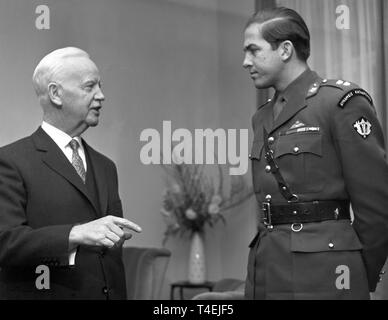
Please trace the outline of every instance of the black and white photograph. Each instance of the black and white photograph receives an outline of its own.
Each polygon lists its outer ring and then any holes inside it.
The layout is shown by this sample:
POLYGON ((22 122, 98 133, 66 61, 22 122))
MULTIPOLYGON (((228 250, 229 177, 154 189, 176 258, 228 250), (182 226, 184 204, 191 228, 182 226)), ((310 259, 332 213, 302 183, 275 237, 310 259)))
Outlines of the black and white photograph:
POLYGON ((146 300, 149 319, 172 319, 181 318, 242 319, 241 306, 248 300, 388 300, 388 90, 388 0, 4 0, 0 2, 0 300, 146 300))

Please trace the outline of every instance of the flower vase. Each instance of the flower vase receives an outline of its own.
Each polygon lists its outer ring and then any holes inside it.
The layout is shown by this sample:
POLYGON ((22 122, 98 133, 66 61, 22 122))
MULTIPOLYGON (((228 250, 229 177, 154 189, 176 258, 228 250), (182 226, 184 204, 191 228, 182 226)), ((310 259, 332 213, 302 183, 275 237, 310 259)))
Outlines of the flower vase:
POLYGON ((188 281, 193 284, 198 284, 206 282, 206 268, 205 255, 204 244, 202 235, 198 232, 194 232, 192 236, 191 243, 189 260, 188 267, 188 281))

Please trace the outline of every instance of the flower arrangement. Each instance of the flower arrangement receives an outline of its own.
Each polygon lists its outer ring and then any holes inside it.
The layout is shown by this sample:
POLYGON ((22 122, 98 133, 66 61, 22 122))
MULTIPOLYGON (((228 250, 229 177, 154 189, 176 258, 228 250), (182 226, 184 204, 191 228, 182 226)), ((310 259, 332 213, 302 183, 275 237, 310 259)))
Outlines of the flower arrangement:
POLYGON ((203 233, 206 225, 212 227, 219 221, 226 223, 223 213, 228 210, 241 204, 249 198, 253 193, 250 187, 248 188, 242 176, 230 176, 229 190, 227 190, 221 166, 217 164, 217 170, 213 170, 213 175, 205 173, 204 165, 188 164, 181 164, 161 165, 167 173, 167 188, 164 193, 163 198, 163 206, 160 212, 163 216, 167 226, 167 228, 164 234, 163 246, 170 236, 182 235, 188 232, 192 233, 197 232, 203 233))

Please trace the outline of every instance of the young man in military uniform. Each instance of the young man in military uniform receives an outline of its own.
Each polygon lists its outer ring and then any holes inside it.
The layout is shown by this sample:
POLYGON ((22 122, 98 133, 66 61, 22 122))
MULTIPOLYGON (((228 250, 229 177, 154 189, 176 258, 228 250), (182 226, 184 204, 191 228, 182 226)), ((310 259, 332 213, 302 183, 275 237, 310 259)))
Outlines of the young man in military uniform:
POLYGON ((369 292, 373 292, 383 272, 382 268, 388 253, 388 170, 383 133, 369 94, 354 84, 343 80, 327 80, 320 77, 308 67, 307 60, 310 54, 310 34, 305 22, 294 10, 283 8, 275 8, 258 12, 249 21, 245 30, 244 45, 245 57, 243 65, 249 72, 257 89, 273 88, 276 92, 274 98, 258 108, 252 119, 254 138, 251 154, 254 190, 261 209, 261 219, 258 233, 251 243, 245 292, 246 299, 369 299, 369 292), (349 208, 351 203, 354 214, 353 220, 349 208))

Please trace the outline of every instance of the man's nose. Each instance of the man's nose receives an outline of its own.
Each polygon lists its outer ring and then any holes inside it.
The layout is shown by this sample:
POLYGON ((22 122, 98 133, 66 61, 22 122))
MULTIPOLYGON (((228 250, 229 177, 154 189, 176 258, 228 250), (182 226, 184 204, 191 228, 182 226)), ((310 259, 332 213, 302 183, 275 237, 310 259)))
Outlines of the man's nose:
POLYGON ((248 68, 252 66, 251 60, 248 54, 246 53, 244 57, 243 66, 243 68, 247 69, 248 68))
POLYGON ((98 88, 98 92, 96 93, 95 98, 97 100, 104 101, 105 99, 105 97, 103 93, 101 88, 98 88))

